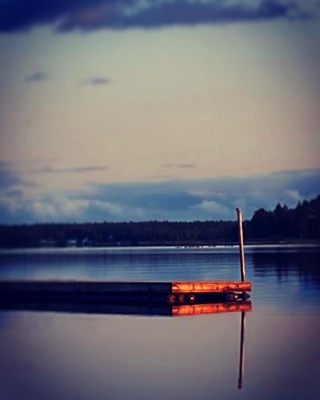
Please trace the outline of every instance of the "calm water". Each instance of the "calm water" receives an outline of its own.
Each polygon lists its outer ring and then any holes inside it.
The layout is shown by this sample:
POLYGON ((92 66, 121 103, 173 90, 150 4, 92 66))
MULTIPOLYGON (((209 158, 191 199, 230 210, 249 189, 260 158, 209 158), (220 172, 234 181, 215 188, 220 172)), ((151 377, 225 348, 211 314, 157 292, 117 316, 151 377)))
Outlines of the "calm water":
MULTIPOLYGON (((0 311, 0 400, 28 399, 105 400, 238 399, 320 399, 320 248, 308 247, 246 247, 247 279, 253 282, 252 311, 246 314, 246 327, 244 341, 245 362, 242 389, 238 390, 240 330, 241 312, 171 318, 167 317, 79 314, 51 312, 0 311)), ((17 279, 168 280, 239 279, 237 248, 226 247, 210 249, 109 249, 91 250, 79 249, 0 252, 0 280, 17 279)))

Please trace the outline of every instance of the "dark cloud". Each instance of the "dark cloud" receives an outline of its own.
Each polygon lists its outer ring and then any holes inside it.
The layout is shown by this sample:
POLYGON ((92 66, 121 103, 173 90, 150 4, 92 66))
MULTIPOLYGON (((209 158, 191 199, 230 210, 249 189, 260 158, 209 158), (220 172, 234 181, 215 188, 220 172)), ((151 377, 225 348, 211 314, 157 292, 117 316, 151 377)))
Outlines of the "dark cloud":
MULTIPOLYGON (((279 201, 293 208, 300 200, 313 198, 320 193, 320 170, 307 170, 303 171, 286 171, 273 174, 223 177, 219 178, 190 179, 124 184, 95 184, 90 187, 90 192, 74 192, 70 195, 72 199, 85 199, 89 201, 94 201, 98 200, 103 203, 114 204, 124 210, 137 209, 143 210, 144 219, 179 220, 234 219, 236 206, 242 207, 245 218, 251 218, 253 212, 259 208, 273 209, 279 201)), ((113 216, 113 219, 118 220, 119 216, 113 216)), ((138 219, 142 220, 139 214, 138 219)))
POLYGON ((29 75, 25 77, 25 81, 29 83, 45 81, 45 80, 49 79, 49 76, 46 74, 42 72, 38 71, 38 72, 29 75))
POLYGON ((40 221, 39 217, 37 217, 32 213, 30 211, 25 205, 25 207, 21 207, 21 209, 14 210, 14 211, 7 206, 7 204, 2 204, 1 199, 0 200, 0 224, 19 224, 23 223, 30 224, 40 222, 40 221))
POLYGON ((48 174, 71 173, 86 173, 100 171, 105 171, 109 168, 105 167, 90 166, 84 167, 63 168, 53 168, 49 166, 48 166, 41 168, 30 171, 33 173, 48 174))
POLYGON ((36 222, 36 221, 31 215, 28 209, 28 205, 24 198, 21 188, 30 187, 36 188, 36 185, 24 180, 21 173, 16 169, 14 164, 0 160, 0 223, 4 223, 7 224, 23 222, 27 223, 36 222))
POLYGON ((307 16, 294 1, 266 0, 257 0, 255 5, 244 4, 239 0, 232 3, 221 0, 210 1, 196 0, 147 0, 143 1, 135 0, 1 0, 0 5, 0 32, 7 32, 28 29, 38 25, 49 24, 54 25, 58 30, 63 31, 76 29, 85 30, 103 29, 152 28, 179 25, 186 25, 226 23, 270 20, 281 18, 303 18, 307 16))
POLYGON ((96 86, 105 85, 111 83, 111 81, 109 78, 101 77, 92 77, 94 78, 89 78, 84 80, 79 83, 82 85, 89 85, 96 86))
POLYGON ((24 184, 24 182, 21 177, 19 173, 14 170, 12 165, 9 163, 0 160, 0 187, 2 191, 8 189, 12 187, 20 184, 24 184))
MULTIPOLYGON (((60 20, 66 18, 70 18, 72 14, 83 9, 89 9, 104 3, 116 3, 116 1, 108 0, 0 0, 0 31, 6 32, 9 31, 25 30, 37 25, 50 24, 55 24, 60 20)), ((120 0, 120 3, 125 2, 120 0)))
POLYGON ((278 202, 294 208, 300 200, 314 198, 320 194, 320 168, 315 170, 285 171, 270 174, 196 179, 178 179, 162 181, 127 183, 99 184, 93 183, 81 190, 56 193, 39 194, 35 200, 26 199, 16 191, 12 192, 11 197, 2 202, 0 196, 0 222, 11 223, 50 221, 56 222, 73 221, 81 222, 90 221, 123 221, 162 220, 182 221, 201 220, 236 220, 235 207, 241 207, 245 219, 250 219, 255 211, 262 207, 268 210, 273 210, 278 202))

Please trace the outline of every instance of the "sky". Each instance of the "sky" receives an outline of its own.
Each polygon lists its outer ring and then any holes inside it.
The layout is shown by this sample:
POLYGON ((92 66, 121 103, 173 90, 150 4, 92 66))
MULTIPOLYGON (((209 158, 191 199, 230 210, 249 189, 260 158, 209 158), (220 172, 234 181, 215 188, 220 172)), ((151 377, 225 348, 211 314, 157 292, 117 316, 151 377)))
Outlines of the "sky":
POLYGON ((272 209, 280 202, 294 208, 300 200, 315 198, 320 191, 320 1, 312 0, 0 0, 0 223, 135 221, 152 220, 227 220, 236 218, 235 207, 241 207, 246 220, 259 208, 272 209))

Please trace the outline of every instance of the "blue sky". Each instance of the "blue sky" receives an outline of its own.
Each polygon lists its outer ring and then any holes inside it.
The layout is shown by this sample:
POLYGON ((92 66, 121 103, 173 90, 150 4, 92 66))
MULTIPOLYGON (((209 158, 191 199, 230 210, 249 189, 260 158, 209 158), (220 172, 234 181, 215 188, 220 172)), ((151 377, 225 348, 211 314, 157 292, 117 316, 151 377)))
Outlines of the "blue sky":
POLYGON ((299 200, 312 198, 320 193, 320 3, 315 0, 84 0, 0 0, 0 223, 64 221, 189 220, 235 219, 234 207, 241 207, 246 219, 259 207, 272 208, 279 202, 295 207, 299 200))

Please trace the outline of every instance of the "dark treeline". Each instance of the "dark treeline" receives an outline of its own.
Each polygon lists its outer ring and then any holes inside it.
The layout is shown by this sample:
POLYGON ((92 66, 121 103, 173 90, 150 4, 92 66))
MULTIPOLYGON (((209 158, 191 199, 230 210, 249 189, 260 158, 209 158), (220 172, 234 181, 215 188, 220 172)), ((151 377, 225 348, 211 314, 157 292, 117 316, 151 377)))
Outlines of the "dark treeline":
MULTIPOLYGON (((43 223, 28 225, 0 225, 0 248, 7 248, 53 246, 61 247, 68 246, 98 246, 176 245, 203 245, 230 244, 238 241, 237 221, 198 221, 188 222, 148 221, 146 222, 135 222, 71 223, 43 223)), ((300 202, 296 207, 291 209, 284 205, 278 204, 273 211, 268 211, 263 208, 256 210, 251 220, 244 220, 244 234, 246 242, 279 242, 288 240, 295 241, 320 241, 320 196, 312 200, 300 202)))

